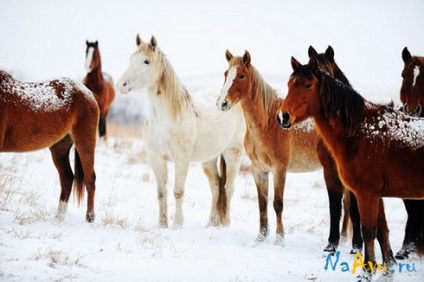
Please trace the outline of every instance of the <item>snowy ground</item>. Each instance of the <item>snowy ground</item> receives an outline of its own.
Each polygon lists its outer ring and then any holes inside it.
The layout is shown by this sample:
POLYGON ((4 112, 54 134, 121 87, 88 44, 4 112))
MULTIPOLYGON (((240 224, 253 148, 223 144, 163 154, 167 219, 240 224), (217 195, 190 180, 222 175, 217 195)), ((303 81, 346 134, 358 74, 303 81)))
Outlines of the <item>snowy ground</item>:
MULTIPOLYGON (((198 163, 192 164, 188 176, 184 203, 185 225, 179 230, 157 228, 158 208, 154 176, 146 163, 142 135, 129 137, 127 130, 115 131, 120 133, 98 144, 96 159, 97 182, 96 205, 97 218, 94 224, 85 224, 85 204, 80 207, 71 199, 67 216, 60 225, 54 221, 60 191, 58 177, 48 150, 24 154, 0 154, 0 280, 13 281, 295 281, 352 281, 357 273, 342 272, 341 262, 353 263, 348 244, 342 244, 339 263, 335 270, 325 270, 326 259, 321 252, 327 241, 329 225, 327 196, 321 171, 304 174, 289 174, 285 191, 284 221, 286 233, 284 246, 274 245, 274 234, 264 243, 255 242, 258 229, 258 211, 255 187, 250 173, 241 173, 237 179, 232 205, 232 225, 227 228, 205 228, 209 213, 211 198, 207 182, 198 163)), ((99 40, 104 70, 110 73, 116 81, 126 68, 130 54, 135 50, 135 36, 138 31, 145 39, 153 34, 189 90, 220 89, 226 67, 224 53, 227 48, 236 55, 249 49, 253 63, 271 85, 285 93, 287 78, 290 74, 290 55, 306 63, 308 46, 312 45, 321 52, 330 44, 335 49, 337 62, 359 92, 372 101, 398 101, 402 67, 401 52, 406 45, 413 54, 424 54, 424 37, 420 36, 418 27, 424 25, 419 11, 424 10, 424 4, 421 0, 357 1, 183 1, 57 1, 5 0, 0 5, 0 33, 2 37, 0 67, 25 80, 39 80, 63 75, 81 80, 84 75, 85 40, 99 40)), ((110 118, 118 124, 127 123, 139 129, 146 112, 142 91, 128 96, 118 94, 110 118)), ((402 202, 397 199, 385 199, 392 249, 396 252, 401 246, 406 215, 402 202)), ((413 273, 396 272, 396 281, 422 281, 424 277, 424 261, 415 258, 407 262, 417 270, 413 273)), ((270 204, 269 211, 271 230, 275 229, 275 216, 270 204)), ((174 206, 173 198, 169 192, 170 217, 174 206)))
MULTIPOLYGON (((185 225, 180 230, 158 228, 158 209, 154 176, 146 163, 141 139, 119 137, 100 142, 97 151, 96 167, 97 175, 96 211, 98 215, 94 224, 85 223, 85 205, 78 206, 71 197, 67 218, 59 224, 54 220, 60 189, 57 175, 47 150, 25 154, 1 154, 0 213, 0 280, 12 281, 155 281, 282 281, 352 281, 356 275, 342 271, 341 261, 347 262, 352 270, 353 257, 349 255, 349 243, 342 244, 339 264, 334 272, 331 268, 325 270, 326 259, 321 250, 325 247, 329 226, 327 197, 321 171, 304 174, 289 174, 285 192, 284 222, 286 230, 284 246, 274 245, 274 234, 264 243, 255 242, 258 229, 258 212, 256 190, 252 177, 249 173, 241 173, 237 179, 235 193, 232 203, 232 225, 227 228, 206 228, 211 198, 206 178, 202 173, 199 163, 191 165, 187 183, 184 203, 185 225)), ((402 202, 396 199, 386 201, 392 244, 395 251, 400 247, 403 236, 405 213, 402 202)), ((400 281, 418 281, 424 277, 424 264, 416 258, 408 262, 415 265, 417 273, 396 273, 400 281)), ((270 205, 269 212, 271 229, 275 229, 275 216, 270 205)), ((171 195, 169 201, 171 218, 173 213, 174 201, 171 195)))

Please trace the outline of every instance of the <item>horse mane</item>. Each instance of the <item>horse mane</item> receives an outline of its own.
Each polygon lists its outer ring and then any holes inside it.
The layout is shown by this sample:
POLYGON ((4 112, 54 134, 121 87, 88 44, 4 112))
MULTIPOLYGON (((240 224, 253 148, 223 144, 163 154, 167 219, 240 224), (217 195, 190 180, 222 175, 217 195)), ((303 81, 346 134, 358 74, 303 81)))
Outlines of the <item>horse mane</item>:
POLYGON ((7 81, 16 81, 16 80, 12 75, 7 72, 3 70, 0 70, 0 84, 1 84, 7 81))
MULTIPOLYGON (((274 102, 277 97, 276 91, 268 84, 259 72, 253 65, 250 65, 252 72, 251 71, 252 77, 252 89, 256 89, 260 96, 261 94, 262 101, 265 111, 268 117, 269 116, 273 107, 274 102)), ((230 68, 234 66, 243 65, 243 57, 233 57, 229 64, 230 68)))
POLYGON ((159 68, 160 77, 157 83, 157 95, 163 95, 166 100, 167 104, 170 106, 170 110, 173 117, 179 116, 183 111, 183 109, 188 107, 193 104, 190 94, 183 84, 180 81, 174 69, 167 58, 167 56, 162 52, 160 48, 156 46, 154 50, 150 44, 143 44, 139 47, 144 51, 150 59, 156 56, 159 61, 160 70, 159 68), (156 55, 154 54, 156 49, 156 55))
POLYGON ((340 120, 342 124, 347 130, 350 135, 354 133, 358 128, 363 118, 363 111, 365 103, 365 99, 352 88, 348 85, 344 84, 339 80, 333 77, 325 71, 321 71, 321 81, 320 98, 322 107, 322 111, 326 119, 330 121, 335 120, 340 120))
POLYGON ((321 67, 331 74, 331 75, 339 80, 344 84, 351 86, 350 82, 343 72, 339 67, 335 61, 331 62, 330 61, 325 55, 324 53, 321 53, 317 55, 318 62, 319 62, 321 67))

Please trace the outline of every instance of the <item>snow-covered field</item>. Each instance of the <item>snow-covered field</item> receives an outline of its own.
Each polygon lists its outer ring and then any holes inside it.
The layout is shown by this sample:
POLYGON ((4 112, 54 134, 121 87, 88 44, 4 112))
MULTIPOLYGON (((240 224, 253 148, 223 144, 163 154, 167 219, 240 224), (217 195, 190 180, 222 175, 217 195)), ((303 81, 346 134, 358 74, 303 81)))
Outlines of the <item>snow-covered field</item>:
MULTIPOLYGON (((357 273, 344 272, 341 263, 346 262, 352 271, 353 257, 349 255, 349 243, 341 243, 339 260, 334 271, 330 266, 325 271, 326 259, 321 252, 327 241, 329 225, 327 195, 321 171, 303 174, 289 174, 286 185, 283 218, 286 232, 284 246, 274 244, 274 234, 264 243, 255 242, 259 219, 256 191, 252 176, 247 172, 239 173, 231 209, 232 223, 228 228, 206 228, 211 198, 207 182, 198 163, 192 163, 187 180, 184 203, 185 225, 179 230, 158 228, 158 210, 155 179, 146 161, 142 135, 127 134, 125 130, 115 130, 120 133, 99 141, 96 154, 97 189, 96 194, 96 220, 91 225, 85 222, 85 202, 79 207, 71 197, 67 216, 61 224, 54 221, 60 191, 58 177, 48 150, 22 154, 0 154, 0 280, 11 281, 326 281, 353 281, 357 273)), ((290 55, 306 63, 308 46, 312 45, 321 52, 330 44, 335 49, 337 61, 357 90, 367 98, 374 101, 398 100, 402 68, 401 51, 406 45, 413 54, 424 54, 424 37, 419 34, 424 22, 419 11, 424 10, 424 2, 419 0, 359 1, 159 1, 17 1, 1 1, 0 18, 1 50, 0 67, 25 80, 39 80, 63 75, 81 80, 84 75, 85 40, 99 40, 104 70, 110 73, 116 81, 125 69, 130 55, 135 49, 135 36, 138 31, 146 39, 153 33, 184 83, 192 91, 206 88, 219 90, 223 82, 223 73, 227 67, 224 53, 227 48, 236 55, 248 49, 252 56, 252 62, 270 84, 284 93, 287 79, 291 72, 290 55)), ((138 130, 145 114, 144 91, 126 96, 118 94, 111 117, 116 124, 129 123, 138 130)), ((406 213, 400 199, 385 199, 392 249, 396 252, 401 246, 406 213)), ((424 262, 416 257, 406 262, 416 271, 411 273, 404 269, 395 273, 395 281, 422 281, 424 277, 424 262)), ((269 210, 271 230, 275 230, 275 216, 270 203, 269 210)), ((174 207, 173 193, 169 193, 170 217, 174 207)), ((172 177, 167 185, 171 189, 173 182, 172 177)), ((377 243, 376 253, 380 256, 377 243)))

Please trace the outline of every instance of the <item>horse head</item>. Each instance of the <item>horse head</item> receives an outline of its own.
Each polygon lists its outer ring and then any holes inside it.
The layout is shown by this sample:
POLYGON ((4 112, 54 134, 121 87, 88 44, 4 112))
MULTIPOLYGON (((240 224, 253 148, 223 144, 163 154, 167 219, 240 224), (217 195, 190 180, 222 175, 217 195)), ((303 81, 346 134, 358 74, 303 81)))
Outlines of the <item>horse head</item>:
POLYGON ((293 71, 288 82, 288 93, 283 104, 277 113, 277 120, 283 128, 290 128, 293 123, 299 123, 316 114, 319 110, 319 94, 320 88, 318 76, 319 69, 319 64, 316 58, 312 56, 307 65, 301 65, 293 56, 291 59, 291 63, 293 71))
POLYGON ((402 52, 402 58, 404 63, 404 67, 401 75, 403 79, 402 84, 400 91, 400 98, 404 106, 404 111, 408 114, 414 116, 422 116, 422 106, 424 102, 424 57, 412 56, 406 46, 402 52))
POLYGON ((251 88, 251 81, 250 77, 251 75, 249 69, 251 66, 251 60, 250 53, 246 50, 242 57, 234 56, 227 50, 225 55, 228 62, 229 66, 224 75, 225 77, 224 84, 219 97, 217 101, 217 105, 220 110, 225 111, 229 110, 230 108, 244 98, 251 88))
POLYGON ((88 42, 90 41, 86 40, 86 54, 85 67, 88 73, 89 72, 90 72, 97 69, 101 67, 100 55, 98 47, 98 41, 92 42, 88 42))
POLYGON ((127 69, 118 81, 117 86, 121 93, 127 93, 132 90, 152 86, 160 80, 160 78, 162 67, 162 57, 164 56, 158 47, 157 41, 153 35, 149 42, 144 42, 141 38, 139 34, 137 34, 136 39, 137 48, 136 52, 131 55, 130 63, 127 69))

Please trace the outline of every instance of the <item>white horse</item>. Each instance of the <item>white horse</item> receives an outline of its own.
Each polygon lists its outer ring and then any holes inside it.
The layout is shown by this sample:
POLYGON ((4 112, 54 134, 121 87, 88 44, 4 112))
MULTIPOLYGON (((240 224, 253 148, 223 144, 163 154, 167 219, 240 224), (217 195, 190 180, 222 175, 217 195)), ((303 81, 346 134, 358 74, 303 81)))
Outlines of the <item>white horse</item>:
POLYGON ((156 39, 152 36, 150 42, 143 42, 138 34, 136 38, 137 50, 131 57, 129 66, 118 82, 118 87, 122 93, 127 93, 132 90, 146 87, 148 91, 149 109, 149 114, 144 126, 144 143, 147 150, 149 164, 152 168, 156 178, 159 204, 159 224, 163 227, 168 227, 167 200, 167 183, 168 177, 167 162, 172 160, 175 164, 175 174, 174 195, 176 203, 174 219, 174 227, 180 227, 183 223, 182 203, 184 194, 184 189, 189 163, 193 161, 201 161, 203 170, 207 176, 212 194, 212 205, 208 225, 216 226, 221 225, 230 225, 230 202, 234 189, 234 180, 238 173, 243 152, 243 142, 246 130, 245 123, 240 107, 234 111, 226 112, 219 111, 215 104, 218 92, 214 96, 206 92, 192 97, 181 83, 169 61, 157 45, 156 39), (217 164, 220 157, 220 170, 217 164))

